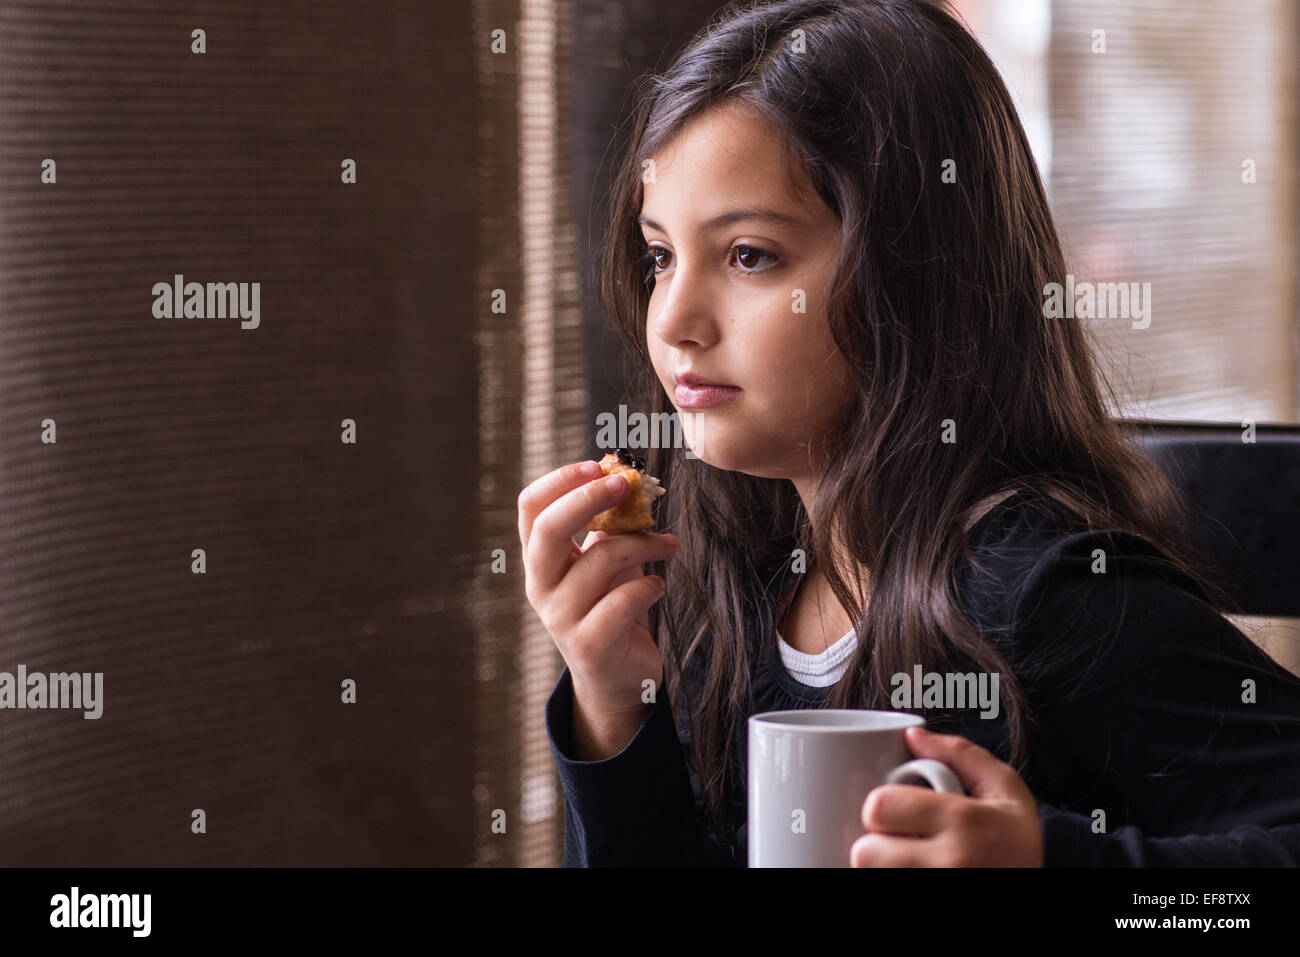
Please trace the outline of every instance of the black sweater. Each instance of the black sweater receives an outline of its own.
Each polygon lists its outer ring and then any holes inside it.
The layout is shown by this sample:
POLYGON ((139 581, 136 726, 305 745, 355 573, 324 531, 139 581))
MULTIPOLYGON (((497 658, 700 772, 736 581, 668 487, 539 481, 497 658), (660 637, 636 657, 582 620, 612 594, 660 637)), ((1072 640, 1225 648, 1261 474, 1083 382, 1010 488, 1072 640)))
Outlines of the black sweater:
MULTIPOLYGON (((1161 553, 1143 538, 1112 530, 1089 530, 1076 514, 1051 497, 1025 491, 1002 501, 967 533, 971 550, 956 573, 961 607, 1010 663, 1027 694, 1034 714, 1025 782, 1038 800, 1047 866, 1300 866, 1300 679, 1279 665, 1211 606, 1196 584, 1160 561, 1161 553), (1105 811, 1105 833, 1093 833, 1093 810, 1105 811), (1094 571, 1096 548, 1104 552, 1105 572, 1094 571)), ((689 764, 689 739, 675 728, 667 689, 661 688, 643 724, 623 751, 602 761, 577 761, 572 756, 573 683, 566 667, 546 704, 546 726, 565 794, 565 866, 747 866, 746 807, 738 802, 731 809, 740 840, 726 845, 703 822, 697 777, 689 764)), ((803 685, 791 676, 781 660, 774 627, 798 583, 785 562, 768 578, 751 682, 755 712, 820 706, 831 689, 803 685)), ((993 720, 973 708, 926 718, 931 730, 966 736, 1007 762, 1010 753, 1004 707, 993 720)), ((732 754, 744 782, 748 712, 737 722, 732 754)))

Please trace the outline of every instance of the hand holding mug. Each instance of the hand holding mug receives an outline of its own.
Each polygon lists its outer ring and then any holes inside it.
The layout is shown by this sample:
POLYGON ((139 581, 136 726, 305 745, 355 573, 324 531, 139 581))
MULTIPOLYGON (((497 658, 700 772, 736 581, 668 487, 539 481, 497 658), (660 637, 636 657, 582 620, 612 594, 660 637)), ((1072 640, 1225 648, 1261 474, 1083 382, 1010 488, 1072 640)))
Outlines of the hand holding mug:
POLYGON ((907 712, 810 708, 753 714, 748 720, 748 862, 750 867, 955 866, 1042 866, 1041 826, 1035 798, 1014 770, 966 738, 924 732, 924 718, 907 712))
POLYGON ((1017 772, 984 748, 959 735, 937 734, 915 725, 906 729, 908 747, 919 758, 942 762, 938 767, 956 774, 967 794, 948 793, 899 782, 896 778, 871 790, 862 807, 862 823, 867 832, 852 845, 849 864, 854 867, 1042 867, 1045 859, 1037 801, 1017 772))

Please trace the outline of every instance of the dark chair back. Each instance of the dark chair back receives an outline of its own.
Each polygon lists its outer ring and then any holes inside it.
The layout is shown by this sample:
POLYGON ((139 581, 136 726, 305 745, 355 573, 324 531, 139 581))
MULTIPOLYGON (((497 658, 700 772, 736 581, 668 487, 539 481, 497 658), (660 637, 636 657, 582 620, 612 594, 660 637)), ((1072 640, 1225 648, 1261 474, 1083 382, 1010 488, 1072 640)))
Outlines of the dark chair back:
POLYGON ((1300 617, 1300 426, 1255 425, 1254 442, 1242 441, 1247 429, 1229 424, 1172 423, 1126 420, 1122 424, 1142 441, 1149 452, 1185 493, 1192 507, 1190 537, 1214 563, 1209 571, 1222 578, 1225 590, 1241 603, 1241 614, 1280 617, 1300 617))

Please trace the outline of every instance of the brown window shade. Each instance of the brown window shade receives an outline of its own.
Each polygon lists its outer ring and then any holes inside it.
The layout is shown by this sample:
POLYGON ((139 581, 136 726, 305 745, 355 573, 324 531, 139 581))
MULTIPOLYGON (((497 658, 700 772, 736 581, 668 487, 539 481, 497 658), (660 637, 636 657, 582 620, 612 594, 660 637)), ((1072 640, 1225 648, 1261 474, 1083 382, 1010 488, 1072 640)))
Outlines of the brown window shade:
POLYGON ((55 865, 325 864, 558 865, 563 842, 563 805, 542 715, 562 661, 524 594, 515 500, 523 486, 549 469, 594 453, 594 412, 621 390, 619 359, 592 304, 591 270, 608 167, 600 166, 632 79, 716 9, 712 3, 678 5, 511 2, 263 5, 236 1, 198 17, 159 0, 129 4, 0 2, 0 358, 0 480, 1 670, 103 672, 103 718, 89 721, 72 711, 6 711, 0 737, 0 841, 3 863, 55 865), (186 282, 260 284, 260 325, 244 330, 237 319, 154 318, 152 286, 181 274, 186 282), (207 53, 191 52, 193 29, 206 30, 207 53), (44 159, 57 162, 57 183, 40 182, 44 159), (57 444, 41 443, 43 420, 56 422, 57 444), (341 182, 346 159, 357 163, 356 184, 341 182), (206 814, 206 834, 191 832, 194 810, 206 814), (346 680, 356 682, 356 704, 341 701, 346 680), (506 52, 491 50, 495 29, 505 30, 506 52), (355 422, 356 442, 343 442, 344 419, 355 422))
MULTIPOLYGON (((478 828, 472 783, 486 760, 491 782, 509 781, 483 747, 472 586, 495 545, 510 550, 517 585, 517 548, 503 532, 487 539, 478 513, 485 482, 494 481, 504 504, 521 470, 516 459, 481 462, 477 325, 484 322, 480 180, 482 104, 474 94, 481 24, 472 4, 271 4, 234 0, 193 15, 166 2, 0 3, 0 514, 0 670, 103 672, 104 714, 94 721, 72 711, 4 711, 0 725, 0 862, 49 865, 258 864, 470 864, 478 828), (154 319, 152 285, 179 273, 196 282, 260 282, 260 328, 245 331, 232 319, 154 319), (207 54, 190 53, 193 28, 207 30, 207 54), (57 184, 40 182, 45 158, 57 161, 57 184), (340 182, 344 159, 357 161, 356 185, 340 182), (57 422, 57 445, 40 441, 44 419, 57 422), (343 680, 356 681, 357 704, 341 703, 343 680), (205 811, 207 834, 191 833, 192 810, 205 811), (343 419, 356 421, 356 444, 341 442, 343 419), (206 551, 206 574, 190 572, 197 548, 206 551)), ((499 268, 495 284, 518 290, 512 262, 499 268)), ((517 798, 504 783, 494 802, 515 812, 517 798)))

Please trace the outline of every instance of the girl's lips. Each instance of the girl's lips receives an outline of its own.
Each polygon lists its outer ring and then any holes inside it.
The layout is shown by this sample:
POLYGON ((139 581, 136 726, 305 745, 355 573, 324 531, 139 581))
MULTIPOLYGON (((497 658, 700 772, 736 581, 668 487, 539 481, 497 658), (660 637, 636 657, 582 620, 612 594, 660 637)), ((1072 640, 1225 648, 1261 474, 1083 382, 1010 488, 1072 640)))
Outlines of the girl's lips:
POLYGON ((691 409, 700 409, 710 407, 727 401, 736 396, 742 391, 739 387, 714 385, 693 387, 681 384, 675 387, 674 400, 679 407, 691 409))

